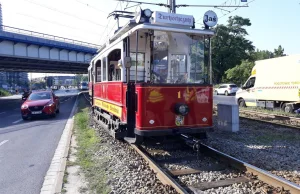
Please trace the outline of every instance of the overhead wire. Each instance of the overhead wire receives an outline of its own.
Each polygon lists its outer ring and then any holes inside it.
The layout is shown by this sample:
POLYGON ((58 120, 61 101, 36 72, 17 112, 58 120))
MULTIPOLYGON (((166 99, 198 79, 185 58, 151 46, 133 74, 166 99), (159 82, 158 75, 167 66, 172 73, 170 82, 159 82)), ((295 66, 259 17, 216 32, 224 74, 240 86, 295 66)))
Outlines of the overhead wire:
POLYGON ((26 1, 34 4, 48 9, 54 11, 70 16, 78 19, 86 21, 90 23, 98 26, 105 27, 105 26, 90 20, 83 18, 77 16, 69 13, 58 10, 52 7, 46 6, 48 5, 38 3, 31 0, 24 0, 26 1))
POLYGON ((65 24, 59 23, 55 21, 52 21, 40 18, 34 17, 36 16, 29 15, 22 13, 17 13, 17 14, 32 18, 38 20, 49 23, 65 27, 70 28, 76 30, 80 30, 91 34, 95 34, 100 35, 97 33, 95 33, 89 30, 86 30, 81 28, 77 28, 73 26, 70 26, 65 24))
MULTIPOLYGON (((201 20, 204 18, 202 17, 198 19, 198 20, 197 19, 195 23, 198 23, 199 25, 198 21, 201 20)), ((230 0, 227 0, 223 3, 219 5, 226 5, 226 3, 230 0)), ((232 0, 231 1, 229 5, 231 5, 232 0)), ((220 9, 222 13, 223 15, 222 9, 220 9)), ((215 7, 213 10, 216 9, 215 7)), ((227 10, 226 9, 226 11, 227 11, 227 10)))
POLYGON ((100 12, 108 14, 108 12, 104 11, 99 9, 94 6, 91 6, 87 3, 81 2, 83 1, 75 0, 77 2, 81 4, 85 5, 90 8, 100 12))
MULTIPOLYGON (((240 8, 241 7, 238 7, 236 8, 232 11, 226 14, 222 15, 219 19, 220 19, 233 12, 240 8)), ((249 5, 251 3, 255 1, 256 0, 253 0, 249 2, 244 5, 249 5)))
MULTIPOLYGON (((224 14, 218 18, 219 20, 227 15, 231 14, 232 13, 241 8, 242 7, 237 7, 232 10, 233 11, 228 11, 228 13, 226 14, 224 14)), ((253 0, 249 2, 243 5, 248 5, 256 0, 253 0)), ((204 24, 196 22, 194 23, 201 24, 203 25, 204 24)), ((228 0, 224 2, 225 4, 228 0)), ((198 22, 201 18, 197 20, 198 22)), ((222 5, 224 5, 223 3, 222 5)), ((240 3, 239 4, 240 6, 240 3)), ((203 17, 202 18, 203 20, 203 17)))
MULTIPOLYGON (((96 42, 99 44, 101 44, 101 40, 102 41, 104 37, 108 37, 104 35, 104 34, 108 28, 108 26, 112 18, 111 16, 110 19, 109 19, 105 28, 101 34, 102 34, 100 40, 96 42)), ((112 30, 113 30, 117 23, 118 22, 116 22, 113 27, 112 27, 110 32, 107 34, 110 34, 112 30)), ((118 2, 114 10, 116 10, 118 6, 121 2, 122 1, 118 1, 118 2)))

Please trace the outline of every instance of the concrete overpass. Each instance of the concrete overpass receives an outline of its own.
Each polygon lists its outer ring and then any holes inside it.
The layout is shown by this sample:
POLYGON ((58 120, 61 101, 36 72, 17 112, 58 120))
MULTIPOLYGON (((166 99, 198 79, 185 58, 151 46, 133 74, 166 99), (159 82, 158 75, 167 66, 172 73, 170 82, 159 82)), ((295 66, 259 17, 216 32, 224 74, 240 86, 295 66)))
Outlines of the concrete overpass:
POLYGON ((31 72, 54 73, 87 73, 87 69, 90 61, 100 47, 99 45, 84 42, 42 33, 0 25, 0 71, 18 71, 31 72))

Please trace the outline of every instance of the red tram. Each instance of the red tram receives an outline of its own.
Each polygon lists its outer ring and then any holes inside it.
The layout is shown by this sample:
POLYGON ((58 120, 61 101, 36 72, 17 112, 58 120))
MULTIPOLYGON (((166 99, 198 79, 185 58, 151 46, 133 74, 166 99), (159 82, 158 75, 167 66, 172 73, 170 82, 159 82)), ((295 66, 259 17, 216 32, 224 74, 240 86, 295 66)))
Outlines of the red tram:
POLYGON ((194 29, 194 16, 160 12, 153 12, 147 9, 140 12, 132 17, 126 25, 115 32, 92 60, 88 69, 89 81, 89 92, 93 106, 93 114, 95 121, 105 129, 114 137, 118 139, 124 138, 133 143, 140 143, 145 136, 161 136, 175 134, 201 134, 212 128, 213 124, 212 118, 213 112, 213 90, 212 85, 208 83, 208 68, 209 58, 205 53, 208 49, 207 42, 215 33, 209 29, 194 29))

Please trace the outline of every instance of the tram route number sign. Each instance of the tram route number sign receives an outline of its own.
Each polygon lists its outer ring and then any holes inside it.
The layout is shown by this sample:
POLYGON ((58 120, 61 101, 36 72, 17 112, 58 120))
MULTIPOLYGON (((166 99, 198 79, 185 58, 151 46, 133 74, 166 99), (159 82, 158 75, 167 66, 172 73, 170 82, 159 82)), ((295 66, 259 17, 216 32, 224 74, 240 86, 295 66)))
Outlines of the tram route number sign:
POLYGON ((152 16, 152 23, 155 24, 163 24, 180 25, 189 26, 193 26, 194 18, 193 16, 189 15, 178 14, 163 12, 155 11, 152 16))
POLYGON ((203 21, 204 24, 209 27, 212 27, 216 25, 218 21, 218 17, 217 17, 216 13, 210 10, 208 11, 204 14, 203 21))

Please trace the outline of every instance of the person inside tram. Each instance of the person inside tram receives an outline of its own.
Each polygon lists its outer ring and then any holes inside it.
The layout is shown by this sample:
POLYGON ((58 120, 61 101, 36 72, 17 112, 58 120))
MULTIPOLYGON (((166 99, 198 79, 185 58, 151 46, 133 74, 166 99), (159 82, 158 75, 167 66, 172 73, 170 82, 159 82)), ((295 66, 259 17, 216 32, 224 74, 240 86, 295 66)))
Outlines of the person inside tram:
POLYGON ((114 64, 110 64, 109 69, 109 79, 107 80, 111 81, 115 80, 115 71, 114 73, 115 65, 114 64))
POLYGON ((174 82, 177 83, 193 83, 193 80, 188 78, 188 72, 184 73, 184 74, 179 76, 179 78, 174 82))

